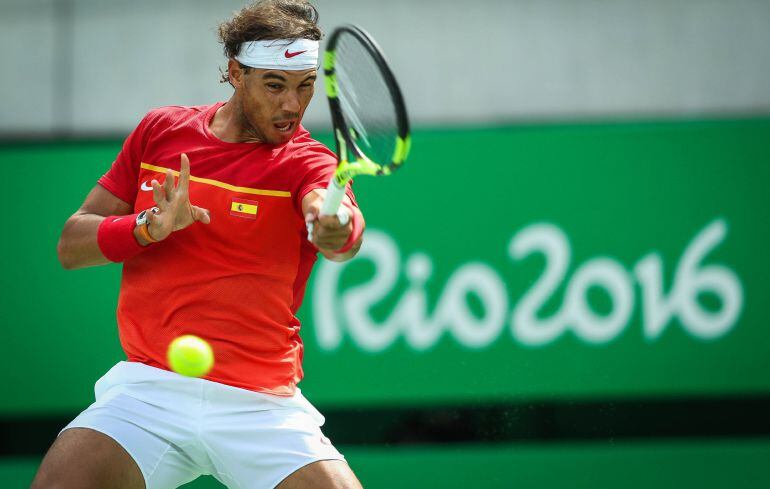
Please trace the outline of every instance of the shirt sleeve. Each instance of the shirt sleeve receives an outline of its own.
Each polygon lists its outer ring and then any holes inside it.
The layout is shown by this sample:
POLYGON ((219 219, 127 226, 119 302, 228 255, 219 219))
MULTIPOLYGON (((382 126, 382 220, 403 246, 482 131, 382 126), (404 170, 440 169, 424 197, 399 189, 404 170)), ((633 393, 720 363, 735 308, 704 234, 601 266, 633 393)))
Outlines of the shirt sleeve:
POLYGON ((98 180, 99 184, 121 200, 133 205, 138 192, 137 183, 140 165, 147 139, 149 120, 152 113, 148 113, 126 139, 120 152, 109 170, 98 180))
MULTIPOLYGON (((300 156, 301 162, 299 166, 303 169, 304 173, 300 177, 299 187, 294 204, 297 211, 302 215, 302 201, 305 195, 315 189, 322 188, 326 188, 336 169, 337 165, 337 157, 332 151, 321 144, 309 146, 300 156)), ((352 181, 346 186, 346 194, 350 199, 354 206, 358 207, 355 196, 352 189, 352 181)))

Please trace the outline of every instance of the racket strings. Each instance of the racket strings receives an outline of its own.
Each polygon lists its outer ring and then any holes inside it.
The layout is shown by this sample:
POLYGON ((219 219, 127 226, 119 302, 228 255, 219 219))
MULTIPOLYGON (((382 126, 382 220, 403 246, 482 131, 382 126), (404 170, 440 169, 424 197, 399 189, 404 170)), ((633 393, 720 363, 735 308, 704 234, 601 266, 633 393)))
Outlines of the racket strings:
POLYGON ((335 67, 338 85, 338 96, 346 123, 351 131, 351 137, 359 148, 368 158, 381 165, 388 165, 393 158, 398 132, 398 125, 396 109, 390 91, 379 67, 370 53, 356 37, 343 34, 338 41, 335 51, 336 62, 335 67))

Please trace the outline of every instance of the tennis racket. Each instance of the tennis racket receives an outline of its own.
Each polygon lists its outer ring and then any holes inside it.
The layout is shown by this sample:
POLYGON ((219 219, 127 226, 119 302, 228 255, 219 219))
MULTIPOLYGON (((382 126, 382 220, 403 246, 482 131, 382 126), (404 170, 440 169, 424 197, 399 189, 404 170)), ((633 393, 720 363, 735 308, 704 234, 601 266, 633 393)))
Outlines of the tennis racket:
MULTIPOLYGON (((379 47, 371 36, 358 26, 346 25, 334 30, 329 38, 323 61, 326 91, 330 108, 336 142, 338 165, 328 185, 321 211, 322 215, 338 215, 343 225, 350 219, 346 210, 338 212, 345 193, 346 184, 357 175, 389 175, 403 164, 410 150, 410 132, 407 114, 402 94, 394 76, 379 47)), ((309 238, 313 227, 309 226, 309 238)))

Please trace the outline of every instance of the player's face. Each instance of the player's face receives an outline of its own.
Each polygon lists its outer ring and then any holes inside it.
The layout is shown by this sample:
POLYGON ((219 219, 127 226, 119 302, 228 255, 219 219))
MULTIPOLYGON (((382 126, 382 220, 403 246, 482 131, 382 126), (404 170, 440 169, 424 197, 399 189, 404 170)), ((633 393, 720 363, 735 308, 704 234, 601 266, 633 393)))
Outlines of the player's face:
POLYGON ((253 69, 244 76, 243 91, 241 99, 243 115, 255 136, 266 143, 281 144, 289 141, 296 131, 314 92, 314 84, 317 74, 315 69, 295 71, 253 69))

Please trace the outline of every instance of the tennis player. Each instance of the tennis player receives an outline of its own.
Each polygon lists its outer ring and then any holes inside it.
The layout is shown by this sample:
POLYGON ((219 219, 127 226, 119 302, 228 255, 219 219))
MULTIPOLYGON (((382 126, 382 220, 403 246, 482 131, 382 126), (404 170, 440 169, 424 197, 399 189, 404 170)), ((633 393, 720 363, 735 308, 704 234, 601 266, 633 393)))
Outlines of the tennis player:
POLYGON ((348 216, 318 215, 326 186, 337 165, 334 153, 313 139, 300 123, 314 92, 321 34, 315 8, 301 0, 265 0, 244 8, 218 29, 229 62, 226 77, 235 92, 227 102, 195 107, 167 106, 149 112, 126 140, 110 170, 100 178, 79 209, 65 224, 57 251, 63 267, 70 269, 113 263, 124 264, 117 312, 120 340, 127 357, 95 383, 96 401, 62 431, 45 457, 33 483, 33 488, 175 488, 208 473, 230 488, 349 488, 362 487, 342 456, 320 430, 325 418, 305 399, 296 384, 303 378, 300 324, 296 317, 317 252, 336 262, 352 258, 361 246, 364 223, 350 188, 342 206, 348 216), (169 370, 166 354, 170 341, 183 334, 199 335, 211 344, 217 362, 205 379, 184 377, 169 370), (313 234, 308 241, 306 223, 313 222, 313 234))

